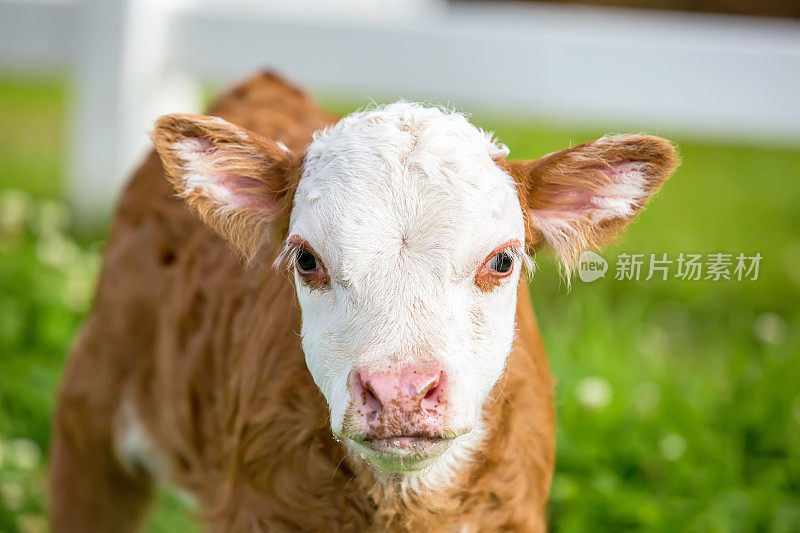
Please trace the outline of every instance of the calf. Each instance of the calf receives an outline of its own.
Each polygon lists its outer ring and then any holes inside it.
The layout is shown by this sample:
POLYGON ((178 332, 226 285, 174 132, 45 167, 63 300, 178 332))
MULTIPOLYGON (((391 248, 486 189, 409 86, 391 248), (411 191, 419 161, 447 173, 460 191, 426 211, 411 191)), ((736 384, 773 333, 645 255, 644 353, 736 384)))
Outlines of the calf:
POLYGON ((159 118, 152 136, 156 148, 133 177, 118 206, 93 307, 70 358, 56 411, 50 475, 51 517, 53 531, 124 531, 136 529, 150 500, 154 480, 165 479, 193 495, 210 530, 436 530, 451 531, 542 530, 554 459, 553 386, 523 275, 534 249, 548 244, 569 271, 581 250, 602 246, 635 217, 677 164, 673 146, 663 139, 642 135, 607 137, 526 162, 507 161, 508 149, 457 113, 401 102, 356 113, 335 121, 302 93, 269 73, 253 77, 221 97, 207 115, 172 115, 159 118))

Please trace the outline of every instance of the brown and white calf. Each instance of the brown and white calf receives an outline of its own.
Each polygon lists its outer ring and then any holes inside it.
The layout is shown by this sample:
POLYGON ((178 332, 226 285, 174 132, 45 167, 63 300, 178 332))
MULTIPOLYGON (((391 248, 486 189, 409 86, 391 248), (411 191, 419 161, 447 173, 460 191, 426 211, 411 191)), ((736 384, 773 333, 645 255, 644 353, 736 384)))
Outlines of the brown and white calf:
POLYGON ((523 274, 533 249, 549 244, 568 269, 582 250, 602 245, 633 219, 678 163, 672 145, 663 139, 642 135, 607 137, 529 161, 509 161, 507 148, 454 112, 403 102, 356 113, 336 121, 320 110, 305 94, 270 74, 257 75, 224 95, 210 110, 212 116, 172 115, 160 118, 152 135, 156 149, 134 176, 118 205, 93 310, 81 332, 69 362, 56 413, 50 482, 53 531, 122 531, 136 529, 149 502, 153 481, 162 478, 192 493, 210 530, 435 530, 448 531, 542 530, 554 459, 553 387, 523 274))

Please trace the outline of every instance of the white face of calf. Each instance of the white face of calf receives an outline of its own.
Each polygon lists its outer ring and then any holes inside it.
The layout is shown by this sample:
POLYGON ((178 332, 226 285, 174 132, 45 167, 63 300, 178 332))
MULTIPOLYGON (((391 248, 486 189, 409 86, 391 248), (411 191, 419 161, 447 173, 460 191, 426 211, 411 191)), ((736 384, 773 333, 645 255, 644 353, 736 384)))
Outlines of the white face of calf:
MULTIPOLYGON (((329 404, 333 433, 357 441, 360 450, 380 465, 383 453, 373 453, 376 447, 416 453, 427 443, 399 437, 434 439, 465 435, 477 427, 485 399, 503 371, 513 341, 517 282, 520 276, 525 238, 523 214, 513 179, 494 162, 507 152, 460 115, 411 104, 402 103, 350 116, 317 135, 309 148, 302 177, 295 196, 289 231, 290 248, 314 256, 300 258, 314 264, 295 267, 296 287, 302 311, 302 339, 308 367, 329 404), (414 397, 430 392, 435 399, 428 408, 410 404, 394 409, 389 404, 411 388, 414 397), (303 266, 323 270, 324 284, 303 270, 303 266)), ((407 459, 399 468, 416 468, 416 463, 407 459)))
POLYGON ((505 162, 506 150, 458 114, 405 102, 348 116, 329 129, 317 132, 306 154, 292 154, 285 147, 212 117, 173 115, 160 119, 153 137, 171 182, 212 228, 232 241, 247 257, 255 254, 269 230, 280 229, 284 258, 292 270, 302 314, 302 341, 308 368, 329 405, 332 431, 381 473, 430 471, 440 464, 451 468, 461 452, 479 440, 484 404, 503 373, 514 339, 517 284, 527 258, 525 250, 547 241, 568 268, 582 250, 603 244, 632 219, 677 164, 670 143, 652 136, 625 136, 605 138, 546 156, 534 162, 505 162))

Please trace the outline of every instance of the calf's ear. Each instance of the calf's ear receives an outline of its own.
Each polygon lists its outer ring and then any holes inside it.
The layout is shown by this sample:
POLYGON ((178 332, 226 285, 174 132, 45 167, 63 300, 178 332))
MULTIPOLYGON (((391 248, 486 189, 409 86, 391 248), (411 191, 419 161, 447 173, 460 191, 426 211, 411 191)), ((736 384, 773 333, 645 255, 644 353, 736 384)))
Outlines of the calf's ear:
POLYGON ((609 242, 640 213, 646 203, 679 164, 679 159, 672 144, 663 138, 645 135, 622 135, 606 137, 550 154, 535 161, 504 161, 500 162, 515 179, 527 220, 527 241, 535 248, 546 244, 552 248, 567 274, 574 268, 582 251, 590 249, 598 249, 609 242))
POLYGON ((160 117, 157 121, 151 137, 170 182, 177 192, 211 229, 234 245, 248 260, 254 257, 264 242, 281 238, 286 231, 293 194, 302 166, 302 157, 292 154, 285 146, 238 127, 217 117, 185 114, 174 114, 160 117))

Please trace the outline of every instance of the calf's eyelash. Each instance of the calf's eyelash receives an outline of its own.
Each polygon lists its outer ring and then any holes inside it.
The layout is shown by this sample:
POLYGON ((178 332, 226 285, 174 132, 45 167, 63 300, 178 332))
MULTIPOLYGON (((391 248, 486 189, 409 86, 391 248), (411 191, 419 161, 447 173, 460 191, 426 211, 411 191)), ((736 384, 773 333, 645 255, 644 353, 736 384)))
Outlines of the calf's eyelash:
POLYGON ((475 273, 474 278, 475 285, 483 292, 489 292, 500 285, 513 271, 514 263, 519 263, 524 272, 530 274, 534 265, 533 260, 525 253, 523 245, 518 240, 512 240, 494 249, 482 262, 475 273), (499 254, 505 254, 512 258, 512 264, 510 269, 506 271, 500 272, 494 270, 491 264, 499 254))
POLYGON ((273 267, 280 269, 285 269, 286 271, 295 270, 305 285, 312 289, 324 289, 330 286, 330 278, 325 265, 310 245, 303 239, 296 235, 292 235, 287 240, 283 248, 273 262, 273 267), (304 272, 297 266, 298 255, 300 251, 306 251, 313 256, 318 267, 312 271, 304 272))
POLYGON ((287 270, 293 267, 294 260, 298 252, 302 247, 300 244, 287 241, 282 249, 275 258, 272 266, 277 270, 287 270))
POLYGON ((510 255, 515 262, 519 262, 522 266, 524 272, 529 274, 533 272, 536 266, 533 258, 526 252, 523 244, 516 240, 513 240, 499 246, 488 255, 481 264, 481 266, 497 254, 504 252, 510 255))

